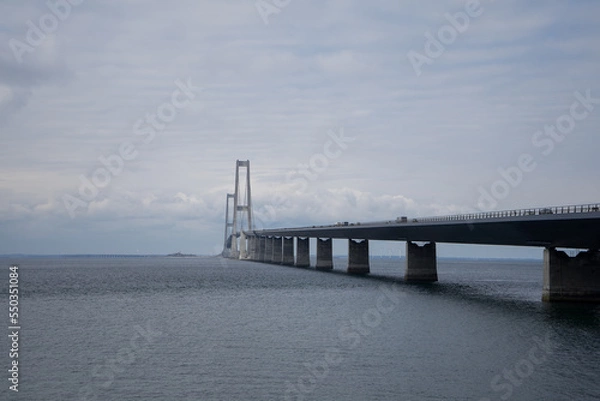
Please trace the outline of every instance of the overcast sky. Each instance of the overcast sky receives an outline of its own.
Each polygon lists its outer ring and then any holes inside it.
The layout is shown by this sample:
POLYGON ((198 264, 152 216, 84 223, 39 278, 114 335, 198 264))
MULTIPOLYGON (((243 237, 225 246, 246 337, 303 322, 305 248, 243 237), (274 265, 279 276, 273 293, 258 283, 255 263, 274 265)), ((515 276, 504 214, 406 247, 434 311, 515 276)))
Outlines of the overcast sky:
MULTIPOLYGON (((0 1, 0 253, 217 253, 222 248, 225 196, 233 190, 235 159, 250 160, 255 213, 266 227, 377 220, 474 211, 599 202, 600 50, 600 4, 596 1, 444 1, 188 0, 169 2, 149 0, 96 1, 92 0, 0 1)), ((445 246, 439 256, 541 255, 541 250, 445 246)))

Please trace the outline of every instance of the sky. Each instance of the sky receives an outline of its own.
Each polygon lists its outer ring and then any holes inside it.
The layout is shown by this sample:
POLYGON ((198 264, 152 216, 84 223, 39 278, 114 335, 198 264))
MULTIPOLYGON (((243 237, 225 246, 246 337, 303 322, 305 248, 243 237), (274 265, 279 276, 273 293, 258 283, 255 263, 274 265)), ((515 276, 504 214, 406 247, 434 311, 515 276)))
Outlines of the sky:
MULTIPOLYGON (((600 72, 600 3, 593 1, 454 1, 262 0, 98 1, 90 0, 0 1, 0 253, 60 254, 89 253, 163 254, 177 251, 214 255, 222 249, 226 193, 233 192, 235 160, 250 160, 254 214, 260 228, 380 220, 471 212, 600 202, 599 168, 600 72)), ((541 257, 541 249, 527 248, 439 245, 439 256, 541 257)), ((402 243, 372 247, 372 253, 404 252, 402 243)))

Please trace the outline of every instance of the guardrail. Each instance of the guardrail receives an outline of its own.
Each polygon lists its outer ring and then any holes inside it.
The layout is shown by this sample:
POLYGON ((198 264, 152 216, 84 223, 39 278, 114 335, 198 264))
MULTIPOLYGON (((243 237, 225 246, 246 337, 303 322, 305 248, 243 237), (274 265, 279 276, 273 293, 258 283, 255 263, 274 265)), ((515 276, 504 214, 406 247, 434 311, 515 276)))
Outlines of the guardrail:
POLYGON ((600 204, 588 204, 584 205, 558 206, 541 208, 525 209, 509 210, 468 214, 453 215, 447 216, 429 217, 409 219, 409 221, 416 222, 433 222, 456 221, 466 221, 497 218, 526 216, 539 215, 562 214, 588 213, 600 211, 600 204))

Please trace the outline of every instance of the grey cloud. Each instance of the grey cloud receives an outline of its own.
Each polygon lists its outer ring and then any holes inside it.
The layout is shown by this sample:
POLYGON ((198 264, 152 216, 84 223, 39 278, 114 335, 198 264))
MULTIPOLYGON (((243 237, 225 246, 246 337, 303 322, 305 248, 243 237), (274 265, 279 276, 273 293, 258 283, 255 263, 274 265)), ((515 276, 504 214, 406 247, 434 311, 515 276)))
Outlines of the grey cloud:
MULTIPOLYGON (((430 215, 469 210, 476 204, 478 185, 490 185, 498 176, 497 168, 510 166, 523 152, 535 152, 530 136, 565 111, 575 91, 589 89, 599 97, 596 5, 551 2, 543 8, 516 1, 486 3, 486 12, 417 78, 405 54, 411 49, 422 51, 427 30, 434 32, 446 21, 443 14, 464 9, 464 1, 392 4, 388 1, 360 2, 292 2, 265 26, 252 2, 181 1, 175 5, 162 2, 83 2, 41 48, 18 65, 6 45, 0 51, 0 121, 3 125, 0 152, 0 221, 22 232, 21 241, 34 249, 48 249, 42 234, 50 221, 61 229, 53 241, 70 245, 64 248, 99 249, 138 249, 145 242, 155 247, 180 241, 208 251, 221 241, 225 193, 232 190, 234 159, 251 159, 256 209, 271 202, 276 193, 286 195, 290 202, 276 206, 277 219, 271 223, 284 225, 392 218, 402 215, 430 215), (92 203, 90 209, 72 221, 61 202, 63 194, 77 194, 80 175, 91 175, 100 165, 98 158, 115 151, 121 142, 135 137, 133 125, 171 97, 174 80, 188 78, 205 89, 149 144, 139 144, 139 153, 92 203), (357 140, 300 194, 290 187, 285 176, 322 151, 328 129, 342 125, 357 140)), ((498 208, 585 201, 599 197, 599 189, 588 184, 598 166, 594 151, 600 143, 596 134, 600 116, 599 108, 556 148, 498 208)), ((38 18, 46 9, 44 4, 11 3, 0 43, 24 35, 25 21, 38 18)))

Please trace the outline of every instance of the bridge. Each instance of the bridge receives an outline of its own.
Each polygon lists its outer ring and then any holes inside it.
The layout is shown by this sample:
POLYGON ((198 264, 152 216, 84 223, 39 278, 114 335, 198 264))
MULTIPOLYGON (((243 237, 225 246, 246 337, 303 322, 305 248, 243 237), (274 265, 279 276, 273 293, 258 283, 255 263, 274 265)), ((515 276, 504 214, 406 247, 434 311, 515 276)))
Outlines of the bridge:
MULTIPOLYGON (((347 272, 351 274, 370 274, 369 240, 400 241, 406 242, 406 261, 404 279, 408 282, 434 282, 438 280, 437 269, 436 243, 504 245, 544 247, 544 264, 543 301, 569 301, 600 302, 600 204, 593 204, 499 211, 445 216, 408 218, 403 216, 393 220, 373 222, 340 222, 328 225, 266 229, 257 230, 252 226, 250 201, 246 198, 246 204, 235 201, 234 215, 237 211, 246 213, 248 223, 245 229, 232 229, 228 236, 228 229, 234 225, 226 218, 226 239, 223 256, 246 259, 266 263, 310 267, 310 238, 316 238, 316 270, 333 270, 332 239, 344 239, 348 241, 348 259, 347 272), (558 248, 585 249, 573 257, 558 248)), ((239 196, 238 167, 247 167, 247 192, 249 195, 249 160, 236 163, 236 192, 228 195, 227 212, 230 198, 239 196)))

